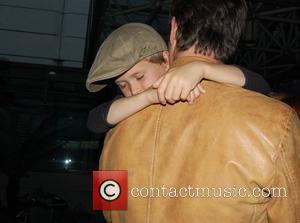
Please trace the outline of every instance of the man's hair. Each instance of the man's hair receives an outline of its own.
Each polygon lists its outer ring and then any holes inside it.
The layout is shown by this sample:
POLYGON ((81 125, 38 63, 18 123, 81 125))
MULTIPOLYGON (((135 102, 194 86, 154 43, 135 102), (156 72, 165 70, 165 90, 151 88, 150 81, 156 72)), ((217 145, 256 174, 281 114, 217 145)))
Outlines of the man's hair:
POLYGON ((161 64, 166 62, 166 61, 163 55, 163 52, 159 52, 157 53, 156 53, 144 59, 147 61, 155 64, 161 64))
POLYGON ((242 31, 245 25, 247 14, 247 8, 245 0, 173 0, 171 12, 172 17, 175 17, 178 27, 176 36, 177 44, 177 50, 178 52, 186 50, 195 45, 195 53, 208 54, 211 50, 215 55, 216 59, 225 60, 235 51, 242 31))

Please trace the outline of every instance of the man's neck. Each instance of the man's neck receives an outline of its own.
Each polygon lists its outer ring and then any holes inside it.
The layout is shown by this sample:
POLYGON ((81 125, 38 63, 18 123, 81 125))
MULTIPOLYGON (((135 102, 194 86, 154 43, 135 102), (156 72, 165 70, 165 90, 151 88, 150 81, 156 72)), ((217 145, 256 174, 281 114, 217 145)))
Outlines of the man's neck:
POLYGON ((182 57, 200 57, 208 61, 210 61, 214 63, 220 63, 222 62, 216 59, 214 53, 209 53, 205 55, 206 54, 196 53, 195 52, 194 47, 192 47, 189 49, 181 52, 177 52, 175 56, 174 60, 178 59, 182 57))

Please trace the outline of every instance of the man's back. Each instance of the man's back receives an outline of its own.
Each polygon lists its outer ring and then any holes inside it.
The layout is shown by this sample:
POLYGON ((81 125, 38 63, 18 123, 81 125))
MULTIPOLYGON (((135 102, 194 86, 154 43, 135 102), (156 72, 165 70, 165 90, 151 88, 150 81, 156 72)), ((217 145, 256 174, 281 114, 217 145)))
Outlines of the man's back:
POLYGON ((128 211, 115 211, 106 213, 107 218, 115 222, 227 222, 233 223, 244 222, 300 222, 299 215, 299 166, 300 132, 299 121, 294 111, 284 104, 259 94, 236 87, 220 84, 213 82, 203 81, 207 93, 196 100, 192 106, 185 103, 163 106, 157 105, 151 106, 121 123, 114 129, 108 133, 101 159, 100 166, 101 170, 128 170, 129 194, 128 211), (159 197, 131 197, 131 188, 160 188, 164 187, 164 194, 159 197), (176 188, 176 195, 172 188, 176 188))

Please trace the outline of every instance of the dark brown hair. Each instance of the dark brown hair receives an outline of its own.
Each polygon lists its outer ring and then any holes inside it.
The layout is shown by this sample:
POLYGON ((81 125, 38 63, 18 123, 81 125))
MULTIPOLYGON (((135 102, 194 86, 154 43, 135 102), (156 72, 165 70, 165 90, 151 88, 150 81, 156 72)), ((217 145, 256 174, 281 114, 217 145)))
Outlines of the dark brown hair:
POLYGON ((215 55, 216 59, 225 60, 235 51, 242 31, 245 25, 247 13, 247 7, 244 0, 173 0, 171 12, 172 17, 174 17, 178 25, 178 28, 176 36, 177 44, 177 52, 186 50, 195 45, 195 53, 208 54, 211 50, 215 55))

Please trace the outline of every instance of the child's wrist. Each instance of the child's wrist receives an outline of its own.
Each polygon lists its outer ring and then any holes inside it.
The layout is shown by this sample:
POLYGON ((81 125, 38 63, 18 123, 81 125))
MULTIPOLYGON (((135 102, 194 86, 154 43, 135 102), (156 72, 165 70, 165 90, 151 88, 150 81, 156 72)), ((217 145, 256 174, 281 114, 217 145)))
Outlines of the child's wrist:
POLYGON ((212 80, 216 79, 215 78, 214 65, 216 64, 210 63, 204 63, 203 66, 203 79, 212 80))
POLYGON ((153 104, 153 98, 150 91, 152 90, 149 89, 145 91, 140 94, 141 98, 142 96, 141 100, 143 100, 143 101, 146 105, 150 105, 153 104))
POLYGON ((148 90, 147 89, 148 104, 149 105, 158 103, 158 100, 157 89, 152 89, 152 88, 148 90))
POLYGON ((196 61, 198 62, 193 62, 192 66, 193 66, 194 73, 196 73, 197 74, 200 81, 203 79, 207 79, 207 74, 209 67, 209 66, 206 62, 196 61))

